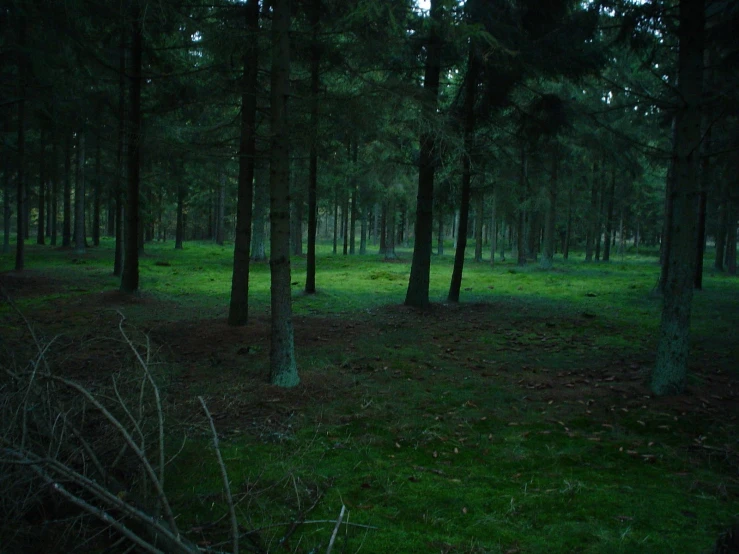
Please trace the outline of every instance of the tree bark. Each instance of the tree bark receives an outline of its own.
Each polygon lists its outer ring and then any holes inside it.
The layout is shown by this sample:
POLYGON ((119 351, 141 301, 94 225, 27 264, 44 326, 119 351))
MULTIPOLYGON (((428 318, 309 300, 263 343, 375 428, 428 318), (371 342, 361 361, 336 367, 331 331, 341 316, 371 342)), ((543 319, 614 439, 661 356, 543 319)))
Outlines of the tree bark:
MULTIPOLYGON (((248 301, 249 289, 250 249, 251 243, 253 188, 256 148, 257 81, 258 63, 259 0, 249 0, 245 6, 246 48, 243 59, 241 128, 240 133, 237 214, 232 281, 228 320, 229 325, 236 326, 245 325, 248 321, 249 305, 248 301)), ((180 214, 182 201, 178 201, 178 227, 181 218, 180 214)))
POLYGON ((670 232, 671 238, 668 254, 668 271, 664 289, 662 314, 657 351, 657 358, 651 381, 652 391, 658 396, 682 392, 685 386, 687 371, 690 335, 690 321, 695 271, 695 259, 697 224, 695 209, 699 175, 701 131, 701 107, 703 92, 703 61, 705 14, 705 0, 680 0, 679 31, 678 86, 681 103, 675 117, 676 129, 673 159, 674 174, 673 209, 670 232))
POLYGON ((141 100, 141 83, 143 40, 143 12, 135 0, 131 14, 132 36, 129 103, 127 127, 128 132, 127 149, 127 188, 126 201, 125 250, 123 269, 120 289, 122 293, 133 294, 138 292, 139 284, 139 240, 141 219, 139 211, 141 138, 142 137, 141 100))
POLYGON ((308 227, 307 248, 305 293, 312 294, 316 292, 316 246, 317 224, 317 179, 319 107, 320 74, 321 49, 318 40, 321 6, 321 0, 313 0, 310 7, 309 17, 312 33, 310 68, 311 77, 310 124, 311 135, 308 184, 308 227))
POLYGON ((482 253, 483 247, 483 230, 484 208, 484 195, 483 191, 479 191, 476 198, 477 202, 475 221, 475 248, 474 259, 477 264, 483 261, 483 257, 482 253))
POLYGON ((597 220, 597 208, 598 204, 597 185, 597 175, 599 171, 598 161, 593 163, 591 182, 591 189, 590 210, 587 219, 586 242, 585 262, 593 262, 593 257, 597 220))
POLYGON ((490 266, 494 268, 495 261, 495 257, 497 246, 497 198, 498 194, 495 188, 492 195, 492 203, 490 225, 490 234, 491 238, 490 245, 490 266))
POLYGON ((47 134, 42 129, 40 136, 40 140, 41 144, 40 148, 39 171, 38 215, 37 238, 37 245, 45 245, 45 219, 46 215, 45 211, 46 205, 46 184, 48 163, 46 157, 46 138, 47 134))
POLYGON ((396 201, 392 195, 386 203, 387 207, 387 212, 385 216, 385 242, 384 259, 389 260, 396 259, 395 247, 396 231, 396 220, 397 216, 396 209, 396 201))
POLYGON ((269 174, 265 160, 261 162, 255 162, 254 189, 254 204, 252 220, 253 224, 251 254, 251 260, 257 262, 263 262, 267 260, 266 251, 266 222, 269 200, 269 174))
POLYGON ((553 265, 553 259, 555 247, 556 213, 556 206, 558 190, 559 145, 555 138, 555 142, 552 154, 552 166, 550 180, 548 190, 547 207, 545 216, 544 237, 541 261, 539 266, 543 269, 551 269, 553 265))
POLYGON ((18 24, 18 51, 17 55, 18 73, 18 91, 19 95, 18 108, 17 155, 17 173, 16 194, 17 212, 16 217, 17 229, 16 242, 15 271, 23 271, 25 263, 25 244, 24 240, 25 232, 26 207, 25 174, 24 170, 25 162, 25 92, 27 72, 27 65, 25 52, 26 32, 27 25, 25 16, 20 16, 18 24))
MULTIPOLYGON (((433 199, 436 158, 435 136, 433 131, 423 131, 420 136, 420 148, 418 190, 417 194, 414 245, 410 276, 404 305, 422 308, 429 306, 430 263, 433 234, 433 199)), ((442 42, 439 28, 442 24, 443 4, 441 0, 430 0, 430 32, 426 46, 426 57, 424 75, 424 95, 427 118, 432 119, 436 112, 440 79, 442 42)), ((431 128, 430 122, 425 126, 431 128)))
POLYGON ((605 235, 604 243, 603 262, 610 262, 611 243, 613 228, 613 222, 615 194, 616 172, 615 166, 612 166, 611 171, 611 182, 608 194, 608 200, 606 216, 605 235))
POLYGON ((118 97, 117 116, 118 120, 116 158, 116 168, 114 185, 115 235, 115 246, 113 275, 121 277, 123 270, 124 234, 124 207, 123 186, 125 174, 125 166, 124 161, 126 150, 126 58, 125 50, 126 44, 126 26, 121 24, 119 50, 118 97))
POLYGON ((290 171, 288 119, 286 111, 289 92, 290 62, 289 37, 290 21, 290 0, 273 0, 271 97, 270 205, 271 237, 270 267, 271 271, 271 326, 270 383, 282 387, 294 387, 300 383, 295 359, 291 301, 290 234, 290 171))
MULTIPOLYGON (((517 209, 518 213, 517 224, 517 265, 522 267, 527 264, 525 237, 525 211, 521 203, 517 209)), ((527 163, 525 145, 521 144, 520 177, 520 184, 519 186, 522 202, 525 197, 527 190, 527 163)))
MULTIPOLYGON (((3 143, 3 154, 2 158, 3 170, 3 245, 2 253, 6 254, 10 252, 11 213, 10 198, 10 156, 7 147, 3 143)), ((5 120, 5 129, 7 132, 8 122, 7 117, 5 120)))
POLYGON ((666 178, 663 228, 660 249, 660 258, 661 270, 658 288, 661 293, 664 293, 667 281, 670 262, 669 258, 671 249, 672 235, 671 231, 673 223, 674 211, 673 207, 676 173, 675 164, 676 157, 677 127, 677 120, 674 115, 672 120, 671 141, 673 153, 673 157, 669 164, 666 178))
POLYGON ((457 247, 455 253, 454 263, 449 292, 447 298, 449 302, 458 302, 460 293, 462 279, 467 238, 472 171, 471 161, 475 124, 475 108, 479 71, 479 59, 474 48, 474 43, 471 43, 469 51, 467 76, 465 84, 465 98, 463 108, 464 149, 462 156, 462 180, 459 225, 457 231, 457 247))
POLYGON ((100 228, 101 220, 100 216, 101 208, 101 182, 102 178, 101 167, 101 131, 100 124, 98 121, 98 127, 97 131, 95 157, 95 177, 93 185, 93 204, 92 233, 92 241, 94 246, 99 246, 100 242, 100 228))
POLYGON ((729 193, 729 184, 725 179, 721 186, 719 193, 718 222, 715 240, 715 247, 716 251, 715 255, 714 268, 719 271, 723 271, 725 254, 727 243, 726 239, 728 230, 729 220, 728 222, 730 200, 729 193))
POLYGON ((736 204, 729 204, 729 223, 727 235, 726 254, 725 258, 727 271, 731 275, 737 275, 737 250, 736 246, 737 242, 737 236, 738 212, 736 204))
POLYGON ((75 252, 79 254, 85 253, 86 249, 85 220, 85 199, 86 195, 85 186, 85 133, 83 129, 77 132, 76 159, 75 198, 75 217, 74 234, 75 252))

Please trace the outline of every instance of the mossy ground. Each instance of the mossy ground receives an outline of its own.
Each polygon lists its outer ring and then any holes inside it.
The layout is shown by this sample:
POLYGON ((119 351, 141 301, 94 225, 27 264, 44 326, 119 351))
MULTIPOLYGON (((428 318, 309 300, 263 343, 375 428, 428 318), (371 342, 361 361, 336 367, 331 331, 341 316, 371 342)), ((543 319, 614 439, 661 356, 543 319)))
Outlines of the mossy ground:
MULTIPOLYGON (((208 545, 228 537, 219 473, 196 397, 204 394, 223 439, 221 443, 244 529, 262 529, 241 541, 273 552, 324 552, 342 503, 352 525, 342 527, 334 552, 534 553, 539 552, 701 552, 709 548, 719 533, 739 517, 737 418, 739 411, 739 280, 707 270, 694 302, 690 384, 684 396, 668 399, 653 399, 646 385, 654 356, 661 301, 654 292, 659 270, 654 256, 618 255, 609 264, 583 264, 580 255, 566 262, 556 257, 554 270, 467 261, 460 305, 445 304, 452 255, 432 258, 431 309, 419 311, 403 307, 411 254, 399 248, 399 261, 386 262, 379 256, 333 256, 326 246, 319 253, 316 295, 303 295, 305 259, 293 259, 296 352, 303 383, 294 390, 280 390, 266 384, 269 343, 269 269, 267 263, 251 264, 251 323, 240 329, 225 325, 230 286, 232 247, 190 242, 179 252, 169 243, 148 245, 141 261, 141 295, 131 299, 117 293, 110 242, 82 254, 28 245, 27 273, 0 273, 0 281, 43 338, 60 334, 56 362, 73 376, 94 380, 125 367, 122 344, 113 340, 119 315, 152 338, 174 429, 171 442, 175 451, 184 432, 191 439, 172 464, 168 484, 182 527, 196 540, 208 545), (315 505, 286 545, 277 544, 295 517, 315 505)), ((16 318, 5 305, 0 308, 0 334, 12 345, 24 335, 16 318)), ((0 268, 11 268, 12 256, 1 256, 0 268)))

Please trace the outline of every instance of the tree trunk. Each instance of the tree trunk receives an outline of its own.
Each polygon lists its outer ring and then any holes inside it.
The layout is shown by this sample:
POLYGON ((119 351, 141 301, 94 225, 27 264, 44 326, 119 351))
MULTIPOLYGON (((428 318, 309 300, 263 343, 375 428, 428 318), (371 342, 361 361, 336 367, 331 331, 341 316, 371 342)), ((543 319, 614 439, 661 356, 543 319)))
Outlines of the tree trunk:
POLYGON ((679 393, 685 388, 688 362, 691 306, 693 294, 697 224, 695 209, 699 175, 701 131, 701 105, 703 93, 703 61, 705 10, 704 0, 680 0, 679 30, 678 87, 681 103, 675 117, 676 129, 673 159, 674 174, 673 209, 670 232, 670 249, 667 253, 669 266, 664 290, 662 316, 657 351, 657 358, 651 381, 652 391, 658 396, 679 393))
POLYGON ((474 259, 477 264, 483 261, 482 248, 483 250, 483 230, 484 208, 484 195, 483 191, 479 191, 476 199, 477 201, 475 223, 475 248, 474 259))
POLYGON ((668 273, 670 262, 669 258, 671 250, 672 235, 671 231, 673 223, 674 211, 673 207, 675 182, 676 178, 675 169, 677 133, 677 118, 673 116, 672 123, 671 142, 673 153, 673 157, 669 164, 666 178, 663 228, 660 249, 660 259, 661 269, 658 287, 660 292, 664 293, 668 277, 668 273))
POLYGON ((338 185, 334 185, 334 194, 333 227, 333 254, 337 254, 338 240, 338 234, 339 212, 339 198, 338 185))
MULTIPOLYGON (((245 7, 246 41, 246 50, 243 61, 242 105, 240 139, 236 232, 234 242, 234 255, 231 294, 228 318, 229 325, 245 325, 248 320, 248 302, 253 191, 256 145, 257 81, 258 58, 259 0, 249 0, 245 7)), ((178 228, 180 219, 181 201, 178 201, 178 228)))
POLYGON ((19 95, 18 106, 17 157, 17 170, 16 197, 17 209, 16 219, 17 227, 16 244, 15 271, 23 271, 25 263, 25 244, 24 240, 25 232, 26 207, 25 174, 24 170, 25 164, 25 92, 27 68, 25 51, 26 33, 26 21, 25 16, 20 16, 18 24, 18 91, 19 95))
MULTIPOLYGON (((517 262, 518 266, 525 266, 527 263, 525 239, 525 210, 521 204, 518 208, 517 229, 517 262)), ((525 198, 527 186, 527 164, 525 147, 522 143, 521 148, 520 173, 520 194, 525 198)))
MULTIPOLYGON (((414 237, 414 246, 409 281, 404 305, 424 308, 429 305, 430 264, 433 230, 433 198, 436 158, 435 135, 432 130, 433 126, 429 124, 428 131, 421 132, 420 141, 419 172, 414 237)), ((423 92, 427 117, 433 118, 437 108, 441 66, 441 56, 442 42, 439 33, 443 15, 443 4, 441 0, 430 0, 430 32, 426 46, 426 55, 423 92)))
POLYGON ((604 245, 603 262, 610 262, 611 243, 613 227, 613 218, 615 194, 616 172, 615 166, 612 166, 611 171, 611 183, 608 195, 608 200, 606 216, 605 234, 604 245))
POLYGON ((495 260, 495 255, 497 247, 497 195, 498 197, 497 190, 493 189, 492 202, 490 225, 490 234, 491 238, 490 245, 490 266, 494 268, 495 260))
POLYGON ((290 234, 290 170, 288 117, 286 111, 289 92, 290 62, 289 37, 290 19, 290 0, 273 0, 272 37, 272 64, 270 97, 271 103, 270 196, 271 247, 270 258, 271 280, 271 326, 270 383, 282 387, 294 387, 300 383, 295 359, 291 301, 290 234))
POLYGON ((45 191, 47 176, 48 161, 46 159, 45 144, 47 135, 42 129, 40 136, 40 141, 41 145, 39 165, 39 182, 38 207, 37 245, 45 245, 45 218, 46 196, 45 191))
POLYGON ((587 219, 586 242, 585 262, 592 262, 593 260, 594 245, 597 221, 597 207, 598 203, 597 198, 597 187, 596 183, 599 170, 598 162, 597 161, 593 163, 591 180, 591 189, 590 210, 587 219))
POLYGON ((226 176, 223 172, 219 177, 219 184, 217 192, 216 203, 217 201, 215 212, 215 241, 217 245, 222 246, 224 245, 224 231, 225 209, 226 183, 226 176))
POLYGON ((385 255, 387 248, 387 201, 383 202, 381 207, 380 228, 379 232, 380 236, 379 243, 379 255, 385 255))
POLYGON ((64 171, 63 200, 62 246, 66 248, 71 246, 71 158, 71 136, 69 132, 65 132, 64 171))
POLYGON ((730 186, 727 180, 723 180, 719 193, 718 220, 715 241, 715 247, 716 251, 715 255, 714 268, 719 271, 723 271, 725 254, 727 243, 726 239, 729 223, 728 221, 730 200, 729 193, 730 186))
POLYGON ((93 201, 92 240, 94 246, 99 246, 100 242, 100 228, 101 220, 100 216, 101 206, 101 183, 102 179, 101 168, 101 129, 98 125, 95 156, 95 179, 93 185, 93 201))
POLYGON ((59 139, 56 127, 53 127, 52 134, 52 143, 51 166, 50 176, 51 188, 51 195, 49 225, 51 247, 57 245, 58 232, 58 198, 59 192, 58 188, 59 174, 59 152, 58 145, 59 139))
POLYGON ((566 226, 565 239, 563 247, 563 259, 568 260, 572 233, 572 217, 573 195, 574 185, 571 181, 568 192, 567 205, 567 222, 566 226))
POLYGON ((444 212, 440 204, 437 208, 437 216, 438 220, 437 225, 437 255, 441 257, 444 253, 444 212))
POLYGON ((465 85, 465 98, 463 108, 464 147, 462 155, 462 181, 459 225, 457 231, 457 247, 455 253, 454 264, 447 301, 451 302, 458 302, 460 293, 464 264, 464 258, 466 249, 472 174, 471 159, 473 147, 473 135, 475 127, 475 108, 479 71, 479 59, 475 51, 474 40, 470 45, 468 60, 468 67, 465 85))
POLYGON ((556 206, 558 190, 559 143, 555 142, 552 154, 552 165, 550 181, 548 189, 547 207, 545 216, 544 237, 541 262, 540 267, 547 270, 552 268, 555 248, 556 212, 556 206))
POLYGON ((251 254, 251 260, 257 262, 263 262, 267 260, 266 251, 266 222, 269 200, 269 174, 266 165, 266 161, 261 163, 255 163, 254 194, 255 196, 252 220, 253 224, 251 254))
POLYGON ((350 211, 349 234, 349 254, 351 255, 355 254, 355 231, 357 215, 357 200, 356 196, 357 192, 356 186, 353 185, 351 191, 350 207, 350 211))
POLYGON ((737 237, 738 211, 735 203, 729 206, 730 211, 728 219, 729 219, 729 223, 727 235, 726 254, 725 258, 727 271, 731 275, 737 275, 737 237))
POLYGON ((342 214, 342 222, 341 224, 342 228, 343 248, 342 252, 345 257, 348 253, 348 243, 349 235, 348 231, 349 221, 349 193, 345 191, 343 195, 342 214))
POLYGON ((118 120, 116 154, 116 166, 114 186, 115 234, 115 246, 113 275, 120 277, 123 271, 124 237, 124 188, 125 168, 124 159, 126 155, 126 35, 126 28, 123 24, 120 30, 118 88, 118 97, 117 116, 118 120))
MULTIPOLYGON (((10 198, 10 170, 9 157, 7 149, 3 144, 3 228, 4 232, 3 239, 3 247, 2 251, 5 255, 10 252, 11 213, 10 198)), ((6 130, 7 128, 7 119, 6 121, 6 130)))
POLYGON ((127 170, 127 179, 125 241, 124 263, 120 288, 121 292, 131 294, 138 292, 139 284, 139 239, 141 219, 139 211, 140 177, 140 163, 142 128, 141 109, 141 83, 143 40, 143 13, 138 4, 134 2, 131 16, 132 28, 132 43, 131 54, 129 107, 128 111, 127 170))
MULTIPOLYGON (((184 209, 185 187, 184 184, 179 183, 177 191, 176 225, 175 236, 175 250, 183 250, 184 230, 184 219, 183 215, 184 209)), ((238 242, 239 236, 238 219, 237 221, 237 232, 235 242, 238 242)))
POLYGON ((396 209, 396 202, 393 196, 387 201, 387 213, 385 219, 385 247, 384 256, 386 260, 396 259, 395 247, 396 229, 396 220, 397 216, 396 209))
POLYGON ((86 250, 85 219, 85 199, 86 195, 85 184, 85 134, 84 130, 80 130, 77 134, 76 159, 75 198, 75 217, 74 234, 75 252, 79 254, 84 254, 86 250))
POLYGON ((318 40, 321 6, 321 0, 313 0, 310 6, 309 18, 312 32, 310 67, 311 78, 310 121, 311 142, 310 147, 308 194, 308 226, 306 272, 305 293, 312 294, 316 292, 316 246, 317 224, 317 178, 319 107, 321 47, 318 40))

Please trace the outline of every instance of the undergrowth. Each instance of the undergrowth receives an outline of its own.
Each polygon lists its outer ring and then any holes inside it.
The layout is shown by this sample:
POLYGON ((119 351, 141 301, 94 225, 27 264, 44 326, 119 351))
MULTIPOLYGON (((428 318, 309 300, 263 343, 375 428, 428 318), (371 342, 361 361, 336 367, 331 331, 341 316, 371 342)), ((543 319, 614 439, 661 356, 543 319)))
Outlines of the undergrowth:
MULTIPOLYGON (((305 259, 292 259, 296 346, 303 384, 289 392, 265 385, 268 359, 269 266, 265 263, 251 264, 251 324, 238 330, 225 326, 233 248, 187 242, 183 251, 174 251, 172 243, 147 245, 141 264, 142 296, 133 300, 114 295, 118 281, 111 276, 111 243, 84 255, 28 245, 28 284, 10 272, 0 278, 42 334, 64 333, 70 348, 95 334, 91 327, 117 309, 150 335, 172 372, 164 393, 189 440, 176 458, 167 484, 181 525, 195 542, 214 547, 227 540, 227 521, 218 465, 205 451, 210 439, 190 414, 197 412, 197 394, 206 396, 221 437, 221 447, 243 529, 258 530, 259 542, 246 541, 244 549, 308 553, 325 551, 342 506, 347 509, 333 552, 535 553, 539 552, 644 553, 708 551, 722 530, 739 518, 736 361, 739 357, 739 281, 707 269, 703 289, 694 296, 690 387, 676 399, 653 399, 645 385, 654 357, 661 301, 654 291, 659 269, 654 256, 622 255, 607 264, 584 264, 580 255, 566 261, 556 258, 554 271, 497 262, 494 266, 467 261, 460 306, 444 303, 453 262, 450 254, 432 259, 430 311, 403 309, 411 253, 399 248, 400 261, 386 262, 379 256, 333 256, 325 244, 319 252, 316 295, 303 294, 305 259), (277 543, 301 513, 307 518, 286 544, 277 543)), ((7 318, 0 320, 2 335, 14 337, 7 318)), ((13 259, 3 255, 0 261, 7 268, 13 259)))

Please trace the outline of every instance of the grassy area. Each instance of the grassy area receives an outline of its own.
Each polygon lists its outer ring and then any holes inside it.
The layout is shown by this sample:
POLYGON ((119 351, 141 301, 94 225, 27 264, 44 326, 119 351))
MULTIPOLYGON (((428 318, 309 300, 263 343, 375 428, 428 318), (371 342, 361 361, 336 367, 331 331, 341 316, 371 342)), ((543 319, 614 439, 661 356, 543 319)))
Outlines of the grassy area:
MULTIPOLYGON (((645 385, 654 359, 660 304, 654 291, 659 269, 654 257, 626 255, 606 264, 583 264, 580 255, 566 262, 557 257, 552 272, 507 263, 466 264, 461 305, 445 304, 453 256, 433 257, 431 280, 432 309, 424 312, 403 308, 411 253, 399 248, 400 261, 386 262, 378 256, 333 256, 326 245, 319 252, 316 295, 303 295, 305 259, 293 259, 296 352, 303 382, 296 390, 284 391, 266 385, 268 354, 269 269, 267 264, 252 264, 251 324, 239 329, 226 327, 232 247, 189 242, 183 251, 174 251, 172 243, 147 245, 141 264, 142 297, 133 301, 113 294, 112 245, 108 242, 86 254, 28 245, 28 277, 0 273, 0 279, 43 337, 64 333, 60 363, 79 374, 92 361, 87 377, 112 363, 93 335, 113 332, 118 310, 157 344, 163 387, 175 425, 171 442, 177 451, 182 432, 191 438, 172 464, 168 486, 182 526, 194 540, 210 546, 228 537, 219 473, 195 396, 204 394, 216 420, 243 527, 261 531, 243 539, 245 545, 273 552, 324 552, 342 504, 349 510, 348 525, 341 528, 334 552, 541 553, 545 552, 632 553, 702 552, 710 548, 720 532, 739 517, 738 447, 739 280, 706 270, 703 291, 695 293, 690 388, 679 399, 653 399, 645 385), (284 544, 277 543, 300 512, 308 519, 284 544)), ((8 306, 0 307, 0 332, 10 338, 20 334, 8 306)), ((12 255, 1 255, 0 269, 12 268, 12 255)))

